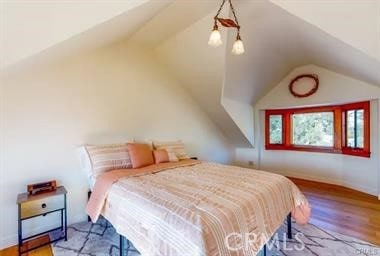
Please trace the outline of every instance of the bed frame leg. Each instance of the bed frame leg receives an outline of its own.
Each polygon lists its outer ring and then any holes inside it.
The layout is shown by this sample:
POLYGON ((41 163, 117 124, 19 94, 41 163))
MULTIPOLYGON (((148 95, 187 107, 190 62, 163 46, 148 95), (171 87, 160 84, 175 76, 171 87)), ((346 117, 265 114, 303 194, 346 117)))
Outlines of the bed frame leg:
POLYGON ((291 213, 289 213, 287 217, 287 235, 288 239, 292 239, 292 228, 291 224, 292 226, 291 219, 291 213))
POLYGON ((263 248, 263 255, 266 256, 267 255, 266 244, 265 244, 263 248))
MULTIPOLYGON (((88 192, 88 202, 91 196, 91 193, 93 192, 89 191, 88 192)), ((89 215, 88 216, 87 218, 88 222, 91 222, 91 219, 89 215)))
POLYGON ((119 235, 119 255, 122 256, 124 255, 124 250, 125 252, 124 247, 124 237, 121 235, 119 235))

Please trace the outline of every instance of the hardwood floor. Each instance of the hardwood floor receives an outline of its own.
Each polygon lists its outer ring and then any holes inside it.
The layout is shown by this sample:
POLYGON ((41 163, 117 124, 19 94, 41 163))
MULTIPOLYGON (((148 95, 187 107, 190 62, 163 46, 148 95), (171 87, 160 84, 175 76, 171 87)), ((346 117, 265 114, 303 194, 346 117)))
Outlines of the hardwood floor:
MULTIPOLYGON (((50 244, 46 246, 42 247, 24 254, 22 255, 25 256, 51 256, 53 255, 52 250, 50 244)), ((14 246, 0 251, 0 256, 17 256, 18 254, 18 246, 14 246)), ((49 237, 47 236, 43 236, 43 237, 33 240, 27 244, 26 243, 26 247, 31 246, 29 247, 34 247, 40 244, 46 243, 49 239, 49 237)))
POLYGON ((292 178, 290 178, 300 189, 308 199, 312 207, 312 214, 310 222, 322 228, 364 240, 380 246, 380 200, 373 196, 340 186, 292 178))
MULTIPOLYGON (((322 228, 344 234, 364 240, 380 246, 380 202, 377 197, 368 195, 357 191, 339 186, 311 181, 308 181, 294 178, 290 178, 300 189, 307 197, 312 206, 312 216, 310 222, 322 228)), ((46 246, 39 249, 23 255, 26 256, 52 256, 52 251, 50 246, 46 246)), ((0 256, 13 256, 17 255, 17 245, 0 251, 0 256)), ((45 237, 34 242, 39 243, 46 241, 45 237)))

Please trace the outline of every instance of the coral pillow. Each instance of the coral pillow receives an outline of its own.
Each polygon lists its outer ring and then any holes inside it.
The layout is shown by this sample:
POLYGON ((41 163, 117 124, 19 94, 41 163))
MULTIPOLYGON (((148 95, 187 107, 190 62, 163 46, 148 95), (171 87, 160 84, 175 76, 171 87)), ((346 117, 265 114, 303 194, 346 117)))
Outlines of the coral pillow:
POLYGON ((153 152, 155 163, 156 164, 169 162, 169 155, 167 151, 163 149, 159 150, 154 150, 153 152))
POLYGON ((133 168, 138 168, 154 164, 154 160, 152 151, 149 145, 145 144, 133 143, 128 143, 128 145, 127 145, 129 153, 133 168))

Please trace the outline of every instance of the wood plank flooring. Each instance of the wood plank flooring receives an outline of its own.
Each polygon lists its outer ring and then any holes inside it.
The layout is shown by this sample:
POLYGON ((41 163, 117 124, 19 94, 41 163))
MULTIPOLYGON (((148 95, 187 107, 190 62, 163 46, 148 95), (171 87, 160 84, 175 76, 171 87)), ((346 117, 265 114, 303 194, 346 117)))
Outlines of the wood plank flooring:
MULTIPOLYGON (((24 254, 22 255, 25 256, 53 256, 52 250, 50 244, 45 246, 37 249, 24 254)), ((0 250, 0 256, 17 256, 18 254, 18 246, 14 246, 3 250, 0 250)), ((34 247, 40 244, 46 243, 49 239, 49 237, 47 236, 43 236, 39 238, 31 241, 31 242, 26 245, 26 247, 30 246, 30 248, 34 247)))
POLYGON ((312 214, 310 222, 322 228, 344 234, 364 240, 380 246, 380 200, 373 196, 340 186, 292 178, 290 178, 303 192, 308 199, 312 206, 312 214))
MULTIPOLYGON (((380 246, 380 202, 377 197, 339 186, 294 178, 290 178, 300 189, 305 194, 312 206, 312 216, 310 222, 322 228, 344 234, 364 240, 380 246)), ((26 256, 52 256, 52 251, 50 246, 46 246, 39 249, 23 255, 26 256)), ((17 246, 14 246, 0 251, 0 256, 17 256, 17 246)), ((37 243, 46 241, 46 237, 35 241, 37 243)))

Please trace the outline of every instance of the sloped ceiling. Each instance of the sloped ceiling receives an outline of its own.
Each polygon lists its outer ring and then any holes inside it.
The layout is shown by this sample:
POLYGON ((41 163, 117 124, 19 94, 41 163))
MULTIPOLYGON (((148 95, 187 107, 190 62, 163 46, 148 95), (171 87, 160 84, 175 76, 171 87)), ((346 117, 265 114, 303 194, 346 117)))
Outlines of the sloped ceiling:
POLYGON ((218 1, 210 0, 174 1, 173 1, 173 2, 165 8, 137 31, 131 40, 142 43, 147 47, 151 47, 153 48, 165 41, 169 38, 179 33, 207 15, 213 10, 218 7, 218 1))
POLYGON ((2 0, 0 3, 0 36, 1 58, 0 67, 4 68, 65 40, 73 36, 81 33, 112 18, 135 8, 149 1, 150 0, 139 0, 117 1, 113 0, 105 1, 63 1, 59 0, 39 1, 34 0, 24 1, 6 1, 2 0))
POLYGON ((300 18, 295 16, 267 0, 238 0, 234 1, 242 29, 242 35, 246 50, 245 55, 235 56, 230 53, 235 36, 235 31, 223 29, 224 46, 213 49, 206 44, 219 2, 212 0, 173 0, 157 1, 151 0, 87 31, 47 49, 19 64, 24 66, 55 57, 64 57, 79 51, 86 51, 126 38, 150 48, 154 48, 158 59, 193 96, 204 110, 226 135, 234 146, 243 147, 253 145, 253 115, 252 106, 276 84, 292 70, 296 67, 307 64, 313 64, 380 86, 380 62, 300 18))
POLYGON ((380 60, 380 0, 345 1, 340 0, 318 1, 280 0, 268 0, 289 12, 316 26, 326 32, 335 37, 377 59, 380 60))
MULTIPOLYGON (((246 54, 239 56, 227 55, 226 67, 225 96, 254 105, 259 99, 292 70, 299 66, 312 63, 357 79, 380 86, 380 63, 375 59, 330 35, 318 28, 293 15, 271 3, 266 1, 240 1, 237 8, 239 12, 239 20, 243 27, 242 34, 246 49, 246 54)), ((229 46, 234 41, 235 37, 234 33, 229 33, 229 46)))
MULTIPOLYGON (((104 6, 100 3, 95 5, 98 11, 104 9, 109 15, 100 19, 105 21, 98 23, 100 18, 84 22, 88 26, 93 25, 89 28, 81 30, 80 29, 62 28, 58 25, 51 24, 50 29, 55 31, 46 30, 44 26, 35 30, 41 30, 39 33, 44 35, 30 35, 30 41, 26 37, 29 33, 18 32, 22 35, 6 33, 12 29, 11 23, 14 17, 8 18, 7 15, 1 15, 0 58, 1 65, 0 71, 2 75, 18 71, 23 68, 27 68, 31 65, 45 64, 49 62, 58 60, 72 56, 80 52, 91 51, 97 48, 108 45, 115 42, 127 39, 139 29, 142 25, 146 23, 174 0, 132 0, 125 4, 120 4, 120 1, 110 1, 109 5, 104 6), (50 38, 50 33, 58 35, 60 30, 66 30, 65 37, 50 38), (114 15, 110 17, 109 11, 107 7, 115 4, 119 11, 112 9, 114 15), (35 42, 34 37, 42 37, 42 42, 35 42), (120 9, 125 11, 120 14, 120 9), (22 52, 25 47, 27 52, 22 52)), ((71 18, 78 22, 77 16, 87 16, 83 7, 87 7, 86 3, 79 4, 79 8, 76 4, 63 1, 43 1, 35 6, 46 7, 41 10, 28 9, 31 17, 44 13, 47 16, 55 14, 48 14, 54 6, 57 13, 60 9, 65 16, 61 23, 65 22, 72 23, 71 18), (69 12, 72 9, 76 10, 77 15, 73 15, 69 12)), ((18 19, 13 22, 21 25, 25 29, 34 29, 34 26, 28 27, 23 23, 28 17, 24 18, 19 15, 14 14, 18 19)), ((34 6, 32 2, 27 2, 21 1, 20 4, 25 4, 24 8, 30 5, 34 6)), ((11 2, 11 9, 16 8, 12 5, 17 3, 11 2)), ((94 15, 89 8, 90 17, 94 15)), ((3 6, 1 11, 7 13, 3 9, 7 6, 3 6)), ((42 22, 52 21, 48 18, 42 22)), ((26 10, 20 10, 21 14, 26 10)), ((33 25, 38 27, 38 23, 33 25)))

